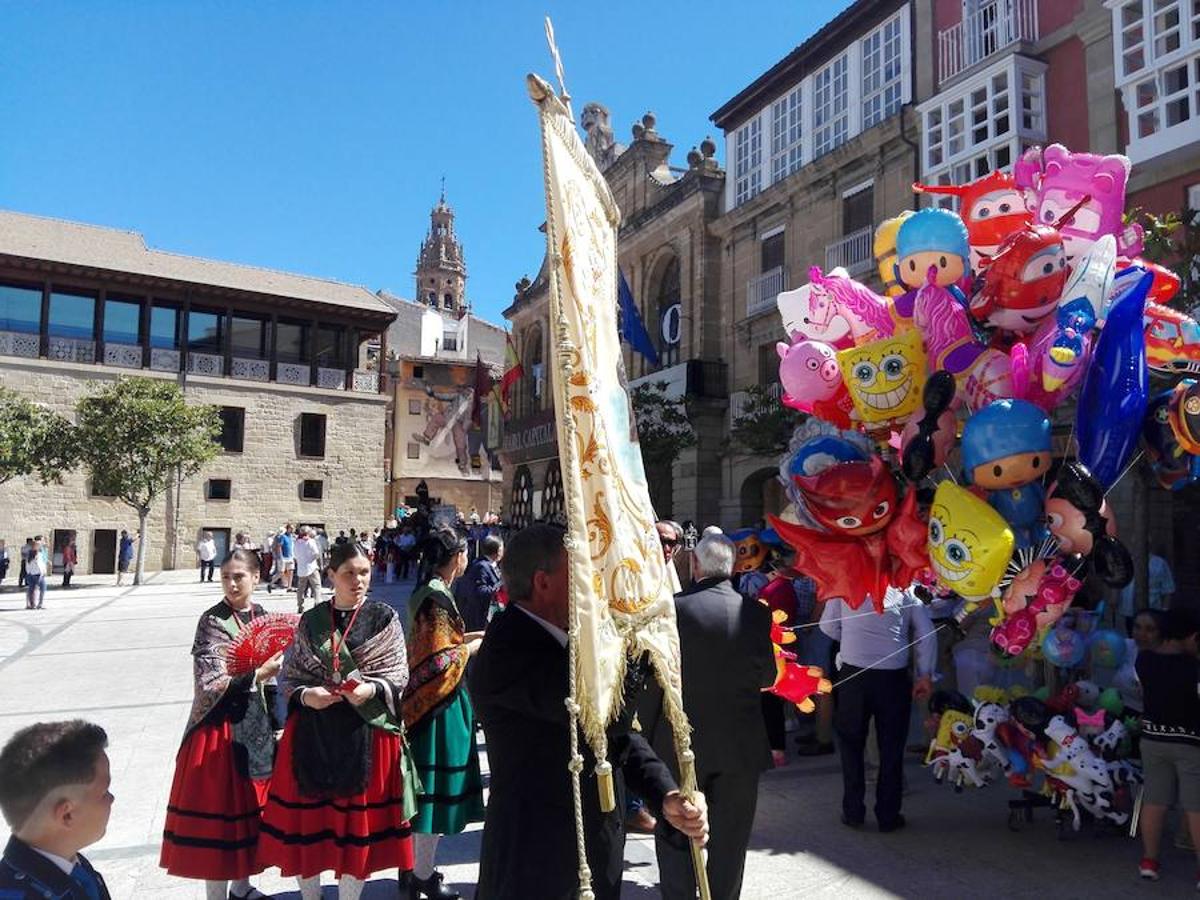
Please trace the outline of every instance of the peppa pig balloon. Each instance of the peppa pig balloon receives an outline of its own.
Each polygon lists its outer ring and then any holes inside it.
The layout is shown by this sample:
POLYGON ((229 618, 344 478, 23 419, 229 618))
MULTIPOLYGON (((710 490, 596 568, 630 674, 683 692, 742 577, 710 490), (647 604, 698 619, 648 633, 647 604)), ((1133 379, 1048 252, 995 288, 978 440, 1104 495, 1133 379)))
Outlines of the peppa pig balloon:
POLYGON ((852 406, 848 392, 843 382, 835 352, 831 346, 823 342, 805 339, 795 344, 780 342, 775 346, 780 359, 779 373, 784 392, 781 402, 791 408, 817 415, 842 427, 849 427, 848 413, 852 406))

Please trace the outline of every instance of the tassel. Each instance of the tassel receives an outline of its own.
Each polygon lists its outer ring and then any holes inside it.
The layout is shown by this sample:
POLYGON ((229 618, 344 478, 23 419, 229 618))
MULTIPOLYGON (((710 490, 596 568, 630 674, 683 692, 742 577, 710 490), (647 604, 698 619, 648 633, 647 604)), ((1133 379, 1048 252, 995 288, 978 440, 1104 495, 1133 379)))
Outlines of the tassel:
POLYGON ((615 809, 616 805, 614 781, 611 764, 606 760, 598 763, 595 770, 601 811, 607 813, 615 809))

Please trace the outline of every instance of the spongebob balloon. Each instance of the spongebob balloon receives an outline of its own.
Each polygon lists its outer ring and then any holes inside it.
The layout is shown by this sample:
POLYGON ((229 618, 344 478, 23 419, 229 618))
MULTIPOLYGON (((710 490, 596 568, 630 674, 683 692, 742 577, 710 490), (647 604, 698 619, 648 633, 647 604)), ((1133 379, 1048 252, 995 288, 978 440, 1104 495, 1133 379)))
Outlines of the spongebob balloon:
POLYGON ((928 548, 930 561, 940 585, 969 601, 979 602, 993 595, 1005 572, 1012 555, 1015 542, 1014 533, 1002 516, 985 501, 950 481, 945 481, 938 485, 930 512, 928 531, 928 548))
POLYGON ((908 418, 919 406, 927 372, 926 357, 920 334, 916 330, 910 329, 890 337, 838 352, 838 362, 860 419, 869 430, 882 429, 908 418))

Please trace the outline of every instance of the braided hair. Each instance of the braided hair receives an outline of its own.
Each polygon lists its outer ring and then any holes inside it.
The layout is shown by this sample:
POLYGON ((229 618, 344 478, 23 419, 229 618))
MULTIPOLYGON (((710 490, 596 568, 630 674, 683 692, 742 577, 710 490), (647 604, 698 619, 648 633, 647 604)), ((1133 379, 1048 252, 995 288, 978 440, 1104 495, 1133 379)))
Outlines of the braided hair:
POLYGON ((423 563, 423 570, 418 584, 426 584, 459 554, 467 550, 467 541, 455 531, 447 527, 440 527, 431 531, 421 547, 423 563))

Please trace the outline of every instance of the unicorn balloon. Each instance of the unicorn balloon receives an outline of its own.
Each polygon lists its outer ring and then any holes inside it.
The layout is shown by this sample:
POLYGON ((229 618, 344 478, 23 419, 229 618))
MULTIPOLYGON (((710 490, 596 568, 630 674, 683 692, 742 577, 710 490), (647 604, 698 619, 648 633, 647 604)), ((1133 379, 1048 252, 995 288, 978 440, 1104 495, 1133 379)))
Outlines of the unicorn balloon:
POLYGON ((887 300, 849 277, 844 269, 838 268, 825 275, 818 266, 810 269, 810 283, 795 290, 780 293, 776 299, 785 330, 793 343, 806 339, 824 342, 840 349, 891 336, 894 328, 887 300))

